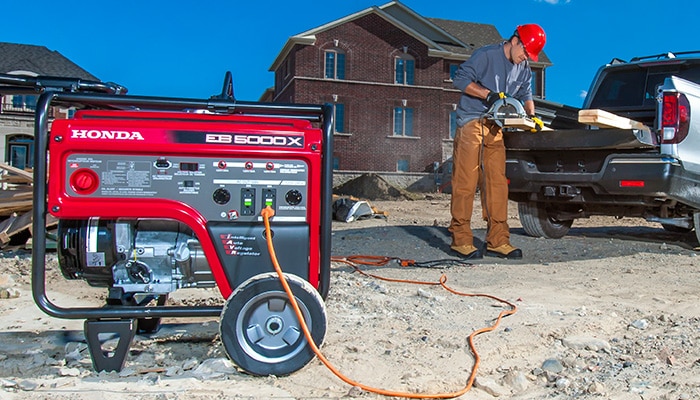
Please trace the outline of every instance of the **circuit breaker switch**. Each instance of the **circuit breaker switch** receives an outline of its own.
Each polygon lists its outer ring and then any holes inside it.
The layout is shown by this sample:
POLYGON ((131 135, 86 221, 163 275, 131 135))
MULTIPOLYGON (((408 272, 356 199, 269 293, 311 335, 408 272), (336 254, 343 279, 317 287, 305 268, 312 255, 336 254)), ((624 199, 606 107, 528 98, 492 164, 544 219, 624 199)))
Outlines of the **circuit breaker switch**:
POLYGON ((255 189, 249 188, 241 188, 241 215, 248 216, 255 215, 255 189))
POLYGON ((262 207, 264 208, 268 206, 272 208, 274 210, 276 210, 276 189, 268 188, 264 188, 266 189, 262 189, 262 207))

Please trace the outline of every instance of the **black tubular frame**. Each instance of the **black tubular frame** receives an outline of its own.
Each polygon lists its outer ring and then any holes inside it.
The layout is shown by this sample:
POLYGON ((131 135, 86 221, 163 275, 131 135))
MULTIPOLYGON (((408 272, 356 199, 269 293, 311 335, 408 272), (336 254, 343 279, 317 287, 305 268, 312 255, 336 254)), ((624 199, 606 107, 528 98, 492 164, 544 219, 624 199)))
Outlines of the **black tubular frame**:
MULTIPOLYGON (((328 293, 330 280, 332 183, 333 116, 332 105, 290 104, 237 101, 231 95, 214 96, 208 100, 124 95, 109 90, 104 93, 61 92, 52 90, 43 92, 38 99, 35 118, 33 209, 32 284, 34 301, 41 310, 52 317, 68 319, 85 319, 89 320, 176 317, 201 317, 220 316, 222 306, 116 306, 63 308, 51 302, 46 293, 46 268, 45 263, 46 249, 47 183, 47 157, 49 138, 49 109, 54 105, 121 110, 184 111, 205 110, 221 113, 301 119, 320 123, 323 135, 321 205, 319 293, 325 299, 328 293)), ((228 89, 225 83, 224 92, 228 89)))

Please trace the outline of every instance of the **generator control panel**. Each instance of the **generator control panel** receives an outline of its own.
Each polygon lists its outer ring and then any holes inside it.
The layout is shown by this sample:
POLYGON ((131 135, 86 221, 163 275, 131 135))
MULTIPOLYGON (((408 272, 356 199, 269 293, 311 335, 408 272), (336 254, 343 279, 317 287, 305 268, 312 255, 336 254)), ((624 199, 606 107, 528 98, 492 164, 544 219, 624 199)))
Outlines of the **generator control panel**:
POLYGON ((266 160, 262 159, 164 156, 89 154, 71 154, 65 161, 66 180, 64 191, 70 196, 93 198, 114 198, 135 199, 139 198, 168 199, 184 203, 199 211, 209 221, 230 221, 251 222, 260 220, 260 211, 269 205, 275 212, 275 221, 307 222, 307 210, 309 167, 304 160, 286 159, 266 160))

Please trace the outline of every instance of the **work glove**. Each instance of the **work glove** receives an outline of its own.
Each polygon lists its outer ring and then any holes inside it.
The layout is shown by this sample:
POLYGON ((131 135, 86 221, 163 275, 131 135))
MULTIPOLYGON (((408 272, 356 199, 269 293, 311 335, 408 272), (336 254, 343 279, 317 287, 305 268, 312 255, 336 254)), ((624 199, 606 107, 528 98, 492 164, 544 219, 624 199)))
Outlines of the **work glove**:
POLYGON ((486 102, 488 103, 489 107, 493 105, 497 100, 502 99, 506 97, 509 97, 503 92, 498 92, 490 91, 486 98, 486 102))
POLYGON ((535 125, 535 127, 531 128, 531 132, 539 132, 543 129, 544 125, 543 121, 535 115, 534 115, 529 116, 529 117, 535 125))

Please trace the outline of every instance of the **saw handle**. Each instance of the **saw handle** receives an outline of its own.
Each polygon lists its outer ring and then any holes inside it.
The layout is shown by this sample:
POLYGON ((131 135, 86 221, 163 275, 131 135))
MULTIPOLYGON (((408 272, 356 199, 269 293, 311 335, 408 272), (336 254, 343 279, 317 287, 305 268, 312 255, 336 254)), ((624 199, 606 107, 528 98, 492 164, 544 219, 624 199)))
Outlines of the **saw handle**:
POLYGON ((499 92, 489 91, 488 96, 487 94, 486 100, 490 108, 497 100, 502 99, 509 97, 503 92, 499 92))
POLYGON ((534 133, 535 132, 539 132, 543 130, 544 124, 542 120, 538 117, 535 115, 531 115, 527 117, 530 118, 535 125, 530 131, 534 133))

